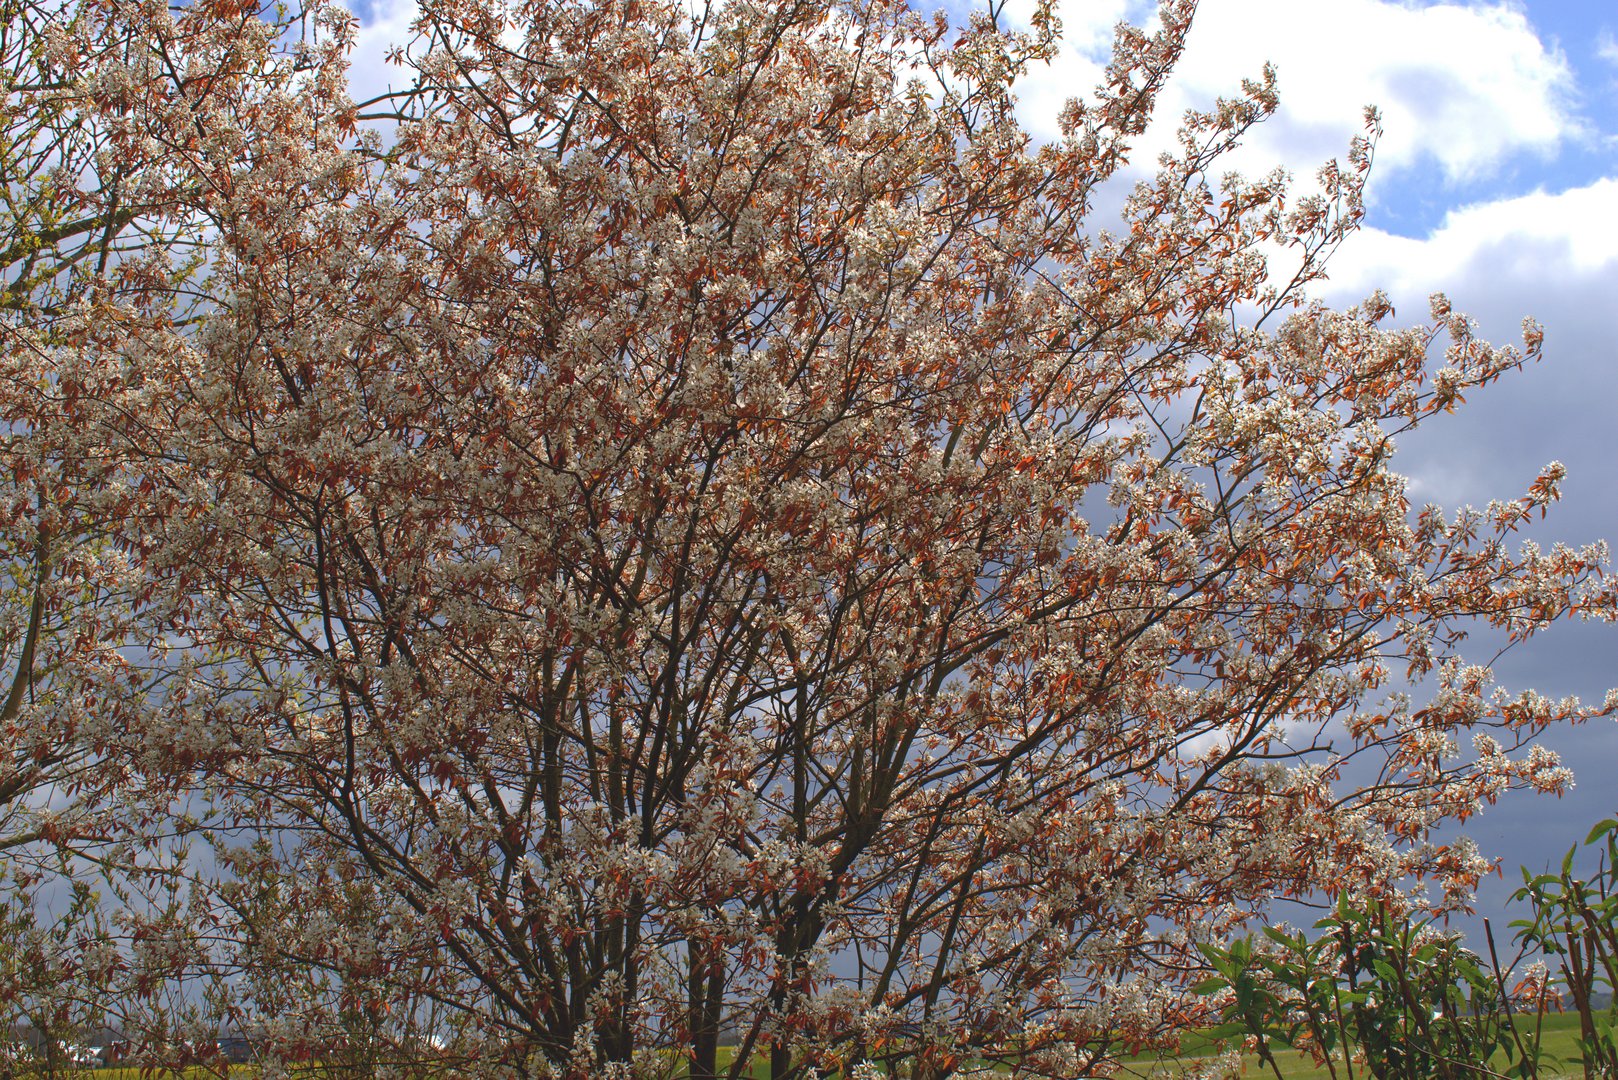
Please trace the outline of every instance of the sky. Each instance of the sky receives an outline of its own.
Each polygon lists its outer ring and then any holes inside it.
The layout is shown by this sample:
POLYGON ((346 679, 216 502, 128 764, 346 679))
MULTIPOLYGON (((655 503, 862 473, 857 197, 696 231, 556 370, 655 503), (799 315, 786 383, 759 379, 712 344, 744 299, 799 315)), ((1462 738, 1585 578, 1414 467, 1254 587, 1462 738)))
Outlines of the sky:
MULTIPOLYGON (((1413 496, 1450 507, 1516 497, 1552 459, 1568 466, 1563 502, 1533 536, 1544 544, 1618 537, 1618 0, 1518 0, 1432 3, 1421 0, 1202 0, 1183 58, 1136 160, 1150 162, 1184 109, 1233 92, 1268 61, 1277 66, 1281 107, 1245 145, 1236 166, 1256 174, 1280 164, 1306 179, 1328 158, 1344 155, 1370 104, 1383 118, 1365 228, 1335 256, 1320 298, 1343 307, 1381 287, 1410 323, 1426 318, 1428 294, 1442 290, 1496 342, 1518 341, 1525 315, 1545 326, 1544 362, 1471 396, 1462 412, 1402 440, 1394 466, 1411 478, 1413 496)), ((1520 794, 1467 823, 1465 831, 1508 872, 1481 891, 1478 908, 1499 922, 1518 864, 1542 867, 1603 817, 1618 814, 1618 722, 1602 721, 1545 738, 1575 770, 1577 788, 1565 799, 1520 794)), ((1117 21, 1147 22, 1154 5, 1137 0, 1059 0, 1065 32, 1059 58, 1031 74, 1020 90, 1022 120, 1037 135, 1053 136, 1061 102, 1096 85, 1117 21)), ((1562 625, 1502 657, 1495 668, 1503 686, 1600 701, 1618 681, 1618 625, 1562 625)), ((404 37, 412 0, 365 3, 353 77, 357 98, 386 86, 383 52, 404 37)))

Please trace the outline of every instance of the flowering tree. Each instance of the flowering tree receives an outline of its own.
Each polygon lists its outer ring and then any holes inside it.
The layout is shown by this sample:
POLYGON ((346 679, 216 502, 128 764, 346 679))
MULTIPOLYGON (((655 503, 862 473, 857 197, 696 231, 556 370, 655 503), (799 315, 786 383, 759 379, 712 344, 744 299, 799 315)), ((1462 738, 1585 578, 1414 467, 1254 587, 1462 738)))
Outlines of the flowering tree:
POLYGON ((79 739, 73 710, 85 701, 105 699, 122 631, 102 632, 126 605, 108 605, 106 597, 113 579, 97 547, 98 531, 94 506, 99 486, 95 461, 66 450, 53 414, 55 321, 64 308, 83 297, 90 281, 130 247, 149 248, 151 234, 139 228, 119 163, 102 157, 107 133, 94 119, 70 106, 66 74, 46 53, 47 30, 69 14, 60 4, 15 0, 0 6, 0 78, 5 82, 0 114, 0 321, 0 408, 5 420, 0 446, 5 465, 0 500, 0 734, 0 849, 14 857, 45 842, 69 840, 78 830, 73 812, 41 813, 43 791, 85 783, 93 736, 79 739))
MULTIPOLYGON (((132 824, 116 805, 126 777, 112 749, 139 696, 139 684, 120 649, 134 642, 130 563, 112 544, 105 513, 117 504, 108 486, 118 469, 107 449, 84 437, 60 407, 75 394, 62 319, 96 292, 114 265, 136 266, 184 250, 184 230, 150 216, 130 156, 112 155, 110 123, 86 102, 52 43, 75 30, 76 10, 54 0, 0 2, 0 442, 0 1029, 5 1046, 0 1071, 49 1074, 71 1065, 67 1047, 88 1041, 121 1010, 116 932, 96 886, 106 883, 85 856, 98 856, 132 824)), ((114 54, 129 44, 128 32, 101 41, 114 54)))
POLYGON ((1416 874, 1459 902, 1487 863, 1427 836, 1515 786, 1559 790, 1568 773, 1527 741, 1543 726, 1603 709, 1495 692, 1456 644, 1479 621, 1519 638, 1575 610, 1612 614, 1598 550, 1511 548, 1510 536, 1558 496, 1553 465, 1518 499, 1454 516, 1410 506, 1391 441, 1537 353, 1489 347, 1438 297, 1429 324, 1393 330, 1385 297, 1336 313, 1305 293, 1359 219, 1372 130, 1303 197, 1281 176, 1217 179, 1223 155, 1276 105, 1269 76, 1184 123, 1177 148, 1103 231, 1091 201, 1122 167, 1181 48, 1194 4, 1168 0, 1153 34, 1121 27, 1103 86, 1063 111, 1059 141, 1035 146, 1013 116, 1013 81, 1056 40, 1048 6, 1017 31, 992 7, 954 28, 889 1, 683 4, 628 0, 424 4, 399 94, 359 107, 345 93, 350 17, 317 2, 295 36, 238 0, 90 0, 51 48, 89 74, 77 85, 164 220, 207 222, 205 262, 186 292, 138 258, 107 268, 105 292, 75 308, 41 378, 72 391, 51 405, 111 465, 86 481, 139 577, 140 659, 154 679, 120 746, 143 790, 205 803, 222 868, 203 916, 250 989, 297 994, 275 971, 309 972, 307 1014, 408 1047, 440 1006, 477 1067, 523 1075, 769 1069, 774 1077, 907 1063, 911 1076, 942 1077, 972 1061, 1072 1076, 1179 1023, 1196 948, 1275 896, 1335 885, 1387 896, 1416 874), (1295 274, 1272 281, 1264 251, 1289 250, 1295 274))

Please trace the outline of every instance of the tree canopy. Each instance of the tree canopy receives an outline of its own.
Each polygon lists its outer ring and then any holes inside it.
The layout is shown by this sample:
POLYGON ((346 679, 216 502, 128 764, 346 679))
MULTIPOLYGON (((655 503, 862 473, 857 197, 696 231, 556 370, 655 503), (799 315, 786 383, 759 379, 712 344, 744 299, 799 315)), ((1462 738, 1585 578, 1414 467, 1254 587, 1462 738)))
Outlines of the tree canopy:
POLYGON ((241 0, 8 6, 29 70, 11 75, 5 168, 11 206, 4 340, 7 589, 50 618, 12 618, 11 772, 79 792, 82 813, 20 836, 94 850, 125 888, 155 881, 148 834, 193 844, 125 913, 131 993, 203 974, 222 1012, 282 1052, 514 1076, 738 1075, 764 1061, 775 1080, 858 1067, 942 1078, 972 1062, 1072 1077, 1185 1021, 1204 943, 1279 897, 1345 890, 1392 900, 1427 879, 1437 906, 1463 902, 1488 861, 1431 833, 1519 786, 1559 791, 1569 773, 1530 740, 1542 727, 1615 709, 1498 692, 1460 643, 1479 624, 1520 639, 1569 614, 1614 614, 1601 548, 1540 550, 1513 537, 1557 498, 1560 466, 1485 511, 1412 506, 1392 442, 1539 353, 1488 345, 1438 296, 1426 323, 1400 328, 1384 295, 1336 312, 1309 298, 1330 254, 1359 224, 1376 123, 1310 186, 1225 172, 1227 153, 1277 106, 1269 74, 1183 122, 1175 151, 1104 214, 1182 47, 1195 4, 1166 0, 1151 32, 1120 26, 1104 84, 1065 107, 1058 141, 1034 142, 1014 112, 1018 73, 1049 56, 1059 29, 1048 5, 1018 28, 996 4, 954 25, 891 0, 671 3, 642 0, 430 0, 399 57, 401 89, 365 104, 347 93, 355 19, 321 0, 290 17, 241 0))

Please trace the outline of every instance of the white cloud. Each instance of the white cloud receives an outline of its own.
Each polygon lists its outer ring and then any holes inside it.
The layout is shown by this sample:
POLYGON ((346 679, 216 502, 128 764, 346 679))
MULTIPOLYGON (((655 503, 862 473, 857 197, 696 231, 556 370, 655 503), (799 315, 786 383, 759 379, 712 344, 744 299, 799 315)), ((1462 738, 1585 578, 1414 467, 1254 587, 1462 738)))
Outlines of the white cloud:
POLYGON ((1114 28, 1121 22, 1140 22, 1149 14, 1152 5, 1136 0, 1067 0, 1065 4, 1059 1, 1059 14, 1062 25, 1064 45, 1086 56, 1103 59, 1110 54, 1114 28))
MULTIPOLYGON (((1159 107, 1160 130, 1147 138, 1143 149, 1168 146, 1172 127, 1184 109, 1237 91, 1241 76, 1256 76, 1268 60, 1278 67, 1282 102, 1279 115, 1254 135, 1241 166, 1257 172, 1277 162, 1307 173, 1327 157, 1339 156, 1359 128, 1364 105, 1375 104, 1383 113, 1386 132, 1378 148, 1379 175, 1432 159, 1452 182, 1488 175, 1510 156, 1527 152, 1547 157, 1582 131, 1571 102, 1574 76, 1564 55, 1541 42, 1521 10, 1507 3, 1418 5, 1377 0, 1337 0, 1329 6, 1286 0, 1202 0, 1177 74, 1159 107)), ((1026 119, 1041 134, 1054 134, 1054 118, 1062 100, 1095 84, 1107 37, 1094 32, 1098 20, 1084 0, 1067 0, 1062 19, 1075 29, 1061 59, 1029 80, 1023 91, 1026 119)), ((1138 6, 1115 0, 1103 8, 1107 18, 1141 14, 1138 6)))
POLYGON ((1611 30, 1604 28, 1598 37, 1597 55, 1608 64, 1618 67, 1618 41, 1611 30))
POLYGON ((386 58, 389 51, 410 41, 412 35, 410 29, 419 12, 416 0, 380 0, 364 13, 350 60, 350 94, 356 102, 363 101, 387 92, 391 87, 398 88, 407 85, 408 80, 399 69, 387 63, 386 58))
POLYGON ((1339 307, 1383 287, 1394 301, 1401 326, 1427 321, 1427 295, 1443 290, 1458 309, 1476 318, 1484 338, 1503 345, 1519 341, 1521 318, 1531 314, 1545 327, 1545 362, 1469 395, 1465 408, 1401 439, 1395 467, 1413 478, 1412 496, 1455 505, 1517 496, 1549 460, 1562 460, 1569 469, 1564 500, 1540 537, 1582 543, 1597 537, 1618 538, 1618 473, 1611 466, 1618 449, 1612 424, 1613 403, 1618 400, 1618 327, 1610 300, 1618 290, 1618 176, 1557 192, 1541 191, 1453 209, 1425 238, 1407 238, 1368 228, 1348 241, 1330 264, 1331 278, 1321 297, 1339 307))
POLYGON ((1529 284, 1564 282, 1618 269, 1618 178, 1605 178, 1584 186, 1555 193, 1539 192, 1451 209, 1438 228, 1423 239, 1403 237, 1372 228, 1365 229, 1345 245, 1331 264, 1332 292, 1357 297, 1378 286, 1405 298, 1449 287, 1449 282, 1483 276, 1499 281, 1513 280, 1529 284))

